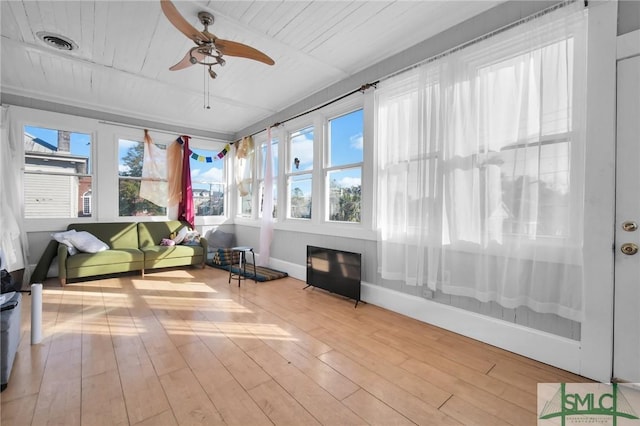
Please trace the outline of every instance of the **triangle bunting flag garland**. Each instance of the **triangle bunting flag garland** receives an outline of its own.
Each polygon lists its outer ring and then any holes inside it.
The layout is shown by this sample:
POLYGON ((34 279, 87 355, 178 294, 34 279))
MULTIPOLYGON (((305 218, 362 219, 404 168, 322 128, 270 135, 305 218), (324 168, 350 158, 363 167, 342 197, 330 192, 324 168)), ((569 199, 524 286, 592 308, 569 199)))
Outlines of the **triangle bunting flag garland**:
MULTIPOLYGON (((202 156, 190 149, 189 148, 190 157, 195 160, 201 162, 211 163, 217 159, 221 159, 229 152, 231 148, 230 144, 226 144, 224 148, 217 155, 213 157, 209 156, 202 156)), ((181 137, 178 137, 176 141, 181 144, 183 143, 181 137)))

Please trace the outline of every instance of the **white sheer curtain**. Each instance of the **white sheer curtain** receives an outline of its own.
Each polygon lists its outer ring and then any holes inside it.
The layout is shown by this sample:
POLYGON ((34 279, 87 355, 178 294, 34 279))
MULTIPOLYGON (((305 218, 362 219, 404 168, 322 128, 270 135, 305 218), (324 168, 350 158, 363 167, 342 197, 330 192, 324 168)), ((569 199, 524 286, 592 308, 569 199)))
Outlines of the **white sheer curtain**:
POLYGON ((266 142, 264 180, 263 200, 260 235, 259 262, 259 266, 269 267, 270 262, 270 248, 272 240, 274 223, 272 214, 273 208, 273 179, 272 140, 272 130, 270 126, 267 130, 267 140, 266 142))
POLYGON ((0 249, 6 268, 10 271, 25 268, 23 281, 28 282, 30 277, 27 258, 28 250, 28 242, 23 224, 22 170, 21 170, 23 151, 21 145, 23 141, 22 129, 12 124, 10 107, 2 106, 1 114, 0 167, 1 182, 0 189, 0 249))
POLYGON ((377 106, 379 269, 382 278, 416 286, 416 295, 426 288, 454 295, 473 297, 483 302, 494 301, 507 308, 527 306, 538 312, 552 313, 578 321, 582 319, 582 212, 584 175, 583 152, 586 14, 581 2, 545 14, 378 84, 376 95, 377 106))

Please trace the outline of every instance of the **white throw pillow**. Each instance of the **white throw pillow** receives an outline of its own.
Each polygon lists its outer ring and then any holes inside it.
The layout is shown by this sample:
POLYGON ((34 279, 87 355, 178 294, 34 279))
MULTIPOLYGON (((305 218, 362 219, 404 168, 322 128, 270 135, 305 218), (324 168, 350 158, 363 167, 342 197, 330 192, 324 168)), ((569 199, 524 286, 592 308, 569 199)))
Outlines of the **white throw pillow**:
POLYGON ((91 253, 95 253, 109 249, 108 245, 90 233, 86 231, 82 231, 69 235, 66 239, 71 242, 75 248, 82 252, 91 253))
POLYGON ((188 229, 186 226, 183 226, 178 232, 176 236, 173 240, 176 243, 174 244, 179 244, 183 241, 189 230, 188 229))
POLYGON ((53 238, 58 242, 67 246, 67 250, 69 255, 74 255, 77 253, 77 249, 74 246, 68 239, 69 236, 76 233, 76 229, 72 229, 72 230, 61 232, 51 234, 52 238, 53 238))

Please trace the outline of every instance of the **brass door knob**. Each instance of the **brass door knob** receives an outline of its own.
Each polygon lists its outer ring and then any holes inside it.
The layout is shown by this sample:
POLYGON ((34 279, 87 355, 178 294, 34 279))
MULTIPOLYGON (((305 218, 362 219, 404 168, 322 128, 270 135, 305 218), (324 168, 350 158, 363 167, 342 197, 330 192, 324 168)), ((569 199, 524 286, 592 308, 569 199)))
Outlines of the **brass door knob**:
POLYGON ((622 244, 621 249, 622 253, 626 255, 635 255, 638 251, 638 247, 636 244, 632 243, 624 243, 626 244, 622 244))
POLYGON ((635 222, 631 221, 627 221, 622 224, 622 227, 624 231, 631 232, 635 231, 638 229, 638 225, 635 222))

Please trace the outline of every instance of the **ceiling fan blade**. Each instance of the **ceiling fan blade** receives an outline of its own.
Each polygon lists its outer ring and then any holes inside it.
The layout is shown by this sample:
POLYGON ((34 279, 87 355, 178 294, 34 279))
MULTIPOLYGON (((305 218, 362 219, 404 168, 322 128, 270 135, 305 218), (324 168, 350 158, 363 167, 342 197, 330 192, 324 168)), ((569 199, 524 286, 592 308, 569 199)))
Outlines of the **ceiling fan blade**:
POLYGON ((161 8, 168 20, 180 31, 195 42, 207 41, 207 38, 199 31, 185 20, 174 5, 170 0, 161 0, 161 8))
POLYGON ((223 55, 242 57, 262 62, 268 65, 274 65, 274 60, 260 51, 254 48, 244 44, 227 40, 219 39, 215 38, 214 42, 216 49, 223 55))
POLYGON ((201 53, 195 48, 186 53, 182 60, 177 63, 168 69, 172 71, 182 70, 194 64, 191 61, 191 56, 195 57, 199 61, 204 61, 205 55, 201 53))

